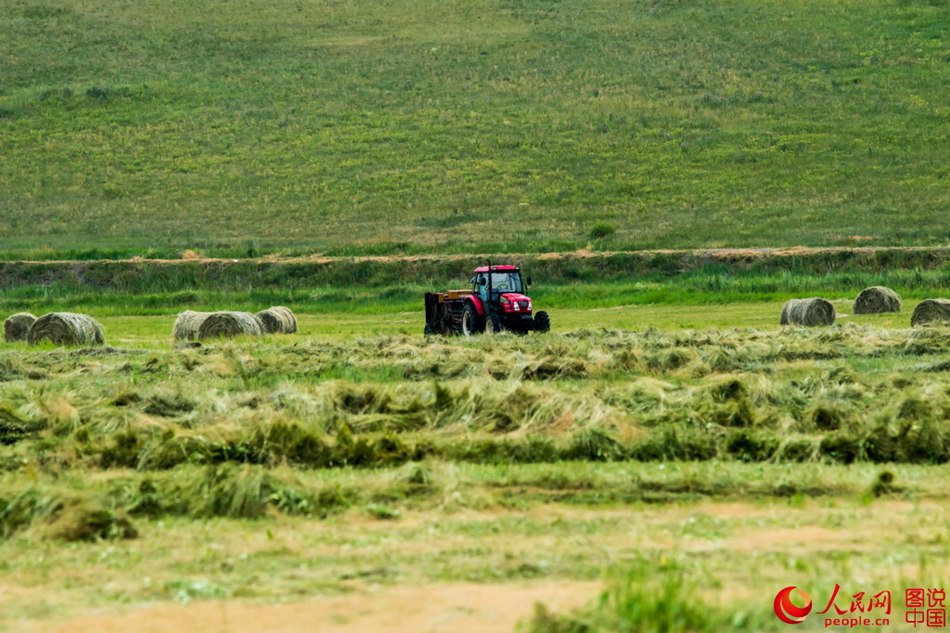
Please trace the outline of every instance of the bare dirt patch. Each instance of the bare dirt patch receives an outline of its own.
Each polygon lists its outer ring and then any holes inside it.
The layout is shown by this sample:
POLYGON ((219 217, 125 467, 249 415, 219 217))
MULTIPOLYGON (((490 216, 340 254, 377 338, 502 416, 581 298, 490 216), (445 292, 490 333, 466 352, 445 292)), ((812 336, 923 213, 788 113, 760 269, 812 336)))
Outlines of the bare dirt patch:
MULTIPOLYGON (((518 261, 530 256, 541 260, 582 259, 606 258, 623 254, 632 254, 644 257, 659 256, 699 256, 724 261, 747 260, 762 260, 770 258, 788 258, 823 255, 919 252, 945 253, 950 249, 942 247, 835 246, 827 247, 788 246, 784 247, 680 249, 657 249, 634 251, 596 251, 589 248, 582 248, 571 252, 511 253, 508 258, 518 261)), ((178 259, 146 258, 138 256, 122 260, 97 260, 101 263, 122 264, 128 262, 170 265, 202 263, 230 263, 241 262, 279 264, 329 264, 346 262, 407 263, 430 261, 452 262, 457 261, 482 261, 491 254, 456 255, 393 255, 329 256, 321 254, 290 256, 273 253, 255 257, 237 259, 206 256, 188 248, 178 259)), ((96 260, 23 260, 15 263, 38 264, 64 264, 81 265, 90 263, 96 260)), ((863 236, 853 236, 853 241, 858 243, 871 239, 863 236)))
POLYGON ((287 604, 246 604, 233 601, 211 602, 182 605, 166 604, 133 609, 118 613, 97 614, 59 622, 27 625, 23 630, 35 633, 126 633, 130 631, 141 633, 259 633, 299 633, 303 631, 317 631, 324 633, 487 633, 512 631, 518 621, 529 616, 538 601, 560 611, 575 608, 595 596, 600 588, 600 583, 558 581, 517 585, 447 584, 374 589, 351 595, 320 598, 287 604))

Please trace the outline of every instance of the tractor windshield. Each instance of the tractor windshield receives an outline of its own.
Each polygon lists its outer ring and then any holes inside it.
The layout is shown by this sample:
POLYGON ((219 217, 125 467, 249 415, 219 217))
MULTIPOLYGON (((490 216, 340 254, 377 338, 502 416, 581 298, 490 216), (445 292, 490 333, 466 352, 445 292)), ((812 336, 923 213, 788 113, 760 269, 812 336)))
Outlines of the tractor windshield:
MULTIPOLYGON (((491 281, 492 291, 495 295, 503 293, 520 293, 524 292, 524 288, 520 271, 516 270, 510 271, 509 270, 501 271, 496 271, 491 272, 491 281)), ((485 271, 477 271, 470 281, 473 285, 473 290, 477 293, 483 292, 488 286, 488 273, 485 271)))
POLYGON ((492 272, 491 284, 493 292, 498 292, 502 293, 513 292, 519 293, 523 292, 521 276, 519 272, 492 272))

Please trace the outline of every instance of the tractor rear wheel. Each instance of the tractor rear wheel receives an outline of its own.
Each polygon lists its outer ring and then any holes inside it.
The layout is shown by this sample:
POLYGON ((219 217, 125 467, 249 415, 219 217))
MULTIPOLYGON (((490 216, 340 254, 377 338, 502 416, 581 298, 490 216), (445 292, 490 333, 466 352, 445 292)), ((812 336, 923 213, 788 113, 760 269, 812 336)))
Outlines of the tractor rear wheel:
POLYGON ((463 309, 461 320, 461 328, 463 336, 471 336, 482 331, 485 327, 473 304, 467 302, 463 309))
POLYGON ((489 314, 485 320, 485 331, 488 336, 502 332, 504 328, 499 317, 495 314, 489 314))
POLYGON ((547 312, 543 311, 540 311, 535 314, 534 321, 534 330, 540 332, 546 332, 550 331, 550 318, 547 312))

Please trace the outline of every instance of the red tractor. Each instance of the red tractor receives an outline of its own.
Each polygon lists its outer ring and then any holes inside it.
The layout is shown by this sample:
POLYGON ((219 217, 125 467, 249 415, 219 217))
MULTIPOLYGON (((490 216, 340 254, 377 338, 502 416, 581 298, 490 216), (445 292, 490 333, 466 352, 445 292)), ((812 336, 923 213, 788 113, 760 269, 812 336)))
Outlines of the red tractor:
POLYGON ((425 294, 426 323, 425 334, 461 334, 468 336, 483 332, 491 334, 506 330, 523 335, 529 331, 546 332, 550 330, 550 318, 546 312, 540 311, 532 316, 532 300, 522 292, 532 283, 529 276, 524 284, 519 267, 512 265, 492 265, 490 261, 487 266, 476 268, 471 279, 472 288, 425 294))

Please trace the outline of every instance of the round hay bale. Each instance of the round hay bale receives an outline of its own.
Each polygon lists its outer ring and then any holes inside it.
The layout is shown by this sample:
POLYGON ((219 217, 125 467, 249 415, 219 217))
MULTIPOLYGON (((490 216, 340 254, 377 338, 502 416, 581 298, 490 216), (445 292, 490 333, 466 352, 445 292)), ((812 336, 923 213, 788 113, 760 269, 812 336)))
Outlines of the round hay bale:
POLYGON ((201 339, 226 337, 227 338, 243 335, 259 336, 263 334, 263 325, 256 315, 246 312, 220 311, 208 315, 201 324, 198 331, 198 338, 201 339))
POLYGON ((91 346, 104 344, 104 337, 101 325, 88 315, 64 312, 49 313, 36 320, 29 330, 27 339, 30 344, 34 345, 45 339, 57 345, 80 345, 91 346))
POLYGON ((894 291, 886 287, 880 286, 874 286, 865 289, 858 295, 854 302, 853 311, 854 314, 874 314, 890 312, 901 312, 901 299, 894 291))
POLYGON ((828 301, 822 298, 808 298, 806 299, 795 299, 787 301, 783 307, 780 317, 780 325, 787 325, 818 326, 825 325, 832 325, 835 320, 835 313, 834 306, 828 301))
POLYGON ((791 301, 787 301, 783 306, 780 316, 780 325, 784 326, 791 324, 789 318, 789 308, 791 301))
POLYGON ((912 326, 941 322, 950 324, 950 300, 941 298, 936 299, 929 299, 921 301, 915 308, 912 314, 911 321, 912 326))
POLYGON ((26 341, 28 334, 30 328, 37 319, 33 314, 24 312, 14 314, 5 319, 3 324, 4 332, 4 338, 6 342, 13 342, 26 341))
POLYGON ((198 337, 199 328, 206 318, 213 313, 207 312, 200 312, 188 310, 180 313, 177 317, 173 326, 173 338, 176 340, 196 340, 198 337))
POLYGON ((282 306, 273 306, 265 310, 258 312, 256 315, 262 323, 265 333, 293 333, 297 332, 297 321, 294 314, 289 308, 282 306))

